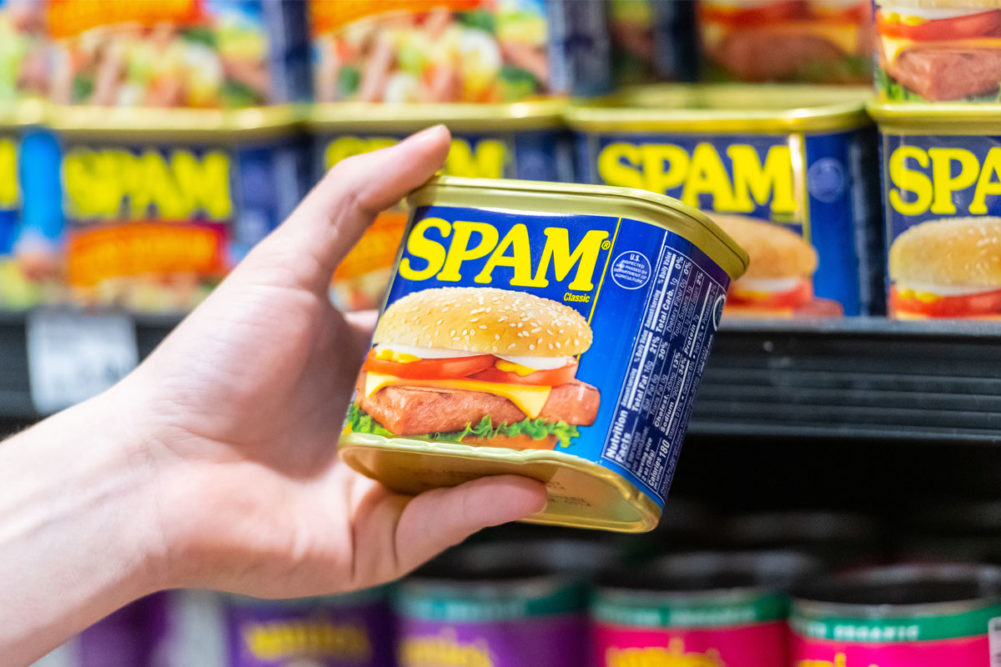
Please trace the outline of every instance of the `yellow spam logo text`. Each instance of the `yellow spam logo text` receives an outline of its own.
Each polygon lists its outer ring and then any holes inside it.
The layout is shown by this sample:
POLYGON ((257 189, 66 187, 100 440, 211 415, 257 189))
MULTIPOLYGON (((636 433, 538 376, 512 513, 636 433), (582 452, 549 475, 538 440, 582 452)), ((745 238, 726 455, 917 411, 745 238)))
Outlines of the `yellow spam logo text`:
POLYGON ((888 202, 892 209, 903 215, 911 216, 927 214, 952 215, 959 213, 981 215, 988 213, 987 197, 1001 195, 1001 147, 992 147, 982 159, 974 152, 963 148, 941 147, 925 148, 906 144, 893 150, 886 163, 889 182, 888 202), (958 210, 956 199, 970 201, 964 211, 958 210), (956 198, 955 194, 972 189, 972 197, 956 198))
POLYGON ((231 188, 230 158, 225 152, 209 151, 200 156, 190 151, 179 149, 162 152, 151 148, 138 152, 121 149, 74 148, 65 155, 62 165, 62 178, 65 192, 64 205, 66 214, 73 219, 94 221, 127 219, 140 220, 188 221, 195 217, 203 217, 213 221, 226 221, 234 215, 231 188))
POLYGON ((401 667, 424 667, 432 665, 436 667, 494 667, 495 664, 491 657, 489 649, 485 641, 481 640, 466 643, 458 641, 454 631, 445 629, 439 636, 425 637, 407 637, 401 643, 398 656, 401 667))
POLYGON ((14 140, 7 138, 0 138, 0 209, 9 209, 17 206, 20 199, 20 194, 18 174, 18 147, 14 140))
MULTIPOLYGON (((475 178, 502 178, 507 157, 507 149, 503 141, 491 139, 482 139, 474 145, 468 140, 460 138, 453 138, 443 171, 448 175, 475 178)), ((351 156, 369 152, 397 144, 398 139, 387 137, 375 137, 341 136, 331 141, 325 150, 324 159, 326 169, 351 156)))
POLYGON ((248 625, 242 632, 245 646, 254 657, 264 661, 274 661, 297 656, 330 657, 362 661, 369 659, 372 652, 371 642, 364 628, 351 623, 336 623, 327 619, 302 619, 248 625))
POLYGON ((492 284, 494 271, 500 267, 510 268, 510 287, 547 287, 552 279, 561 283, 569 279, 568 290, 589 291, 594 288, 595 272, 601 252, 610 250, 609 231, 589 230, 577 244, 571 247, 569 229, 559 227, 545 227, 542 231, 544 242, 540 251, 533 253, 528 226, 520 223, 512 225, 502 237, 497 227, 487 222, 467 221, 450 222, 442 218, 430 217, 418 220, 406 240, 406 253, 400 263, 399 274, 408 280, 421 281, 433 278, 442 282, 458 282, 472 276, 475 283, 492 284))
POLYGON ((606 651, 605 662, 606 667, 726 667, 716 649, 709 649, 705 653, 691 652, 686 652, 684 642, 681 638, 672 638, 669 642, 667 648, 660 647, 638 648, 627 648, 623 649, 611 648, 606 651))
POLYGON ((799 212, 791 150, 787 145, 771 146, 761 158, 758 148, 745 144, 731 144, 724 150, 732 168, 728 170, 722 154, 712 143, 700 142, 691 150, 675 144, 639 144, 616 142, 604 147, 597 156, 597 174, 607 184, 648 190, 675 197, 692 206, 700 207, 702 198, 711 198, 711 209, 719 212, 752 213, 760 206, 769 206, 773 220, 789 220, 799 212))

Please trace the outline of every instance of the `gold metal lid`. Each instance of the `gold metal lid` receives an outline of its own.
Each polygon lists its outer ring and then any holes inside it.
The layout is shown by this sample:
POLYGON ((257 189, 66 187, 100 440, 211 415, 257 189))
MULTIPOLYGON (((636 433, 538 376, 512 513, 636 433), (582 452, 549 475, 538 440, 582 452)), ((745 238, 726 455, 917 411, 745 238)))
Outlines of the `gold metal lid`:
POLYGON ((88 106, 62 106, 50 105, 47 114, 47 122, 52 129, 65 134, 130 137, 148 137, 191 139, 229 139, 280 135, 292 130, 302 113, 293 105, 251 107, 239 109, 147 108, 131 108, 88 106))
POLYGON ((32 98, 21 100, 0 105, 0 128, 22 127, 41 124, 45 118, 46 103, 44 99, 32 98))
POLYGON ((628 218, 664 227, 692 242, 736 280, 745 272, 749 261, 745 251, 704 213, 673 198, 643 190, 611 186, 499 179, 475 179, 445 176, 437 176, 407 196, 410 207, 435 204, 481 208, 510 209, 561 214, 581 214, 628 218))
POLYGON ((398 493, 413 494, 436 488, 454 486, 469 480, 490 475, 511 474, 530 477, 546 483, 549 488, 549 501, 544 511, 525 520, 531 523, 598 529, 632 533, 649 531, 655 527, 662 510, 651 498, 621 476, 599 464, 559 451, 512 449, 448 443, 433 443, 405 438, 388 438, 371 434, 348 433, 340 437, 340 454, 347 464, 398 493))
POLYGON ((872 100, 867 105, 867 110, 870 115, 879 125, 881 130, 896 131, 909 134, 1001 134, 1001 105, 953 103, 885 103, 872 100))
POLYGON ((408 132, 442 122, 455 131, 494 131, 560 128, 562 124, 562 112, 568 102, 563 99, 548 99, 507 104, 389 104, 352 102, 317 104, 311 107, 308 117, 310 129, 324 131, 391 131, 408 132))
POLYGON ((627 89, 619 94, 591 102, 581 102, 568 107, 565 114, 568 124, 574 129, 591 132, 637 133, 642 132, 717 133, 741 134, 834 131, 860 127, 870 122, 865 112, 865 103, 872 95, 871 88, 823 86, 722 84, 718 85, 664 84, 627 89))

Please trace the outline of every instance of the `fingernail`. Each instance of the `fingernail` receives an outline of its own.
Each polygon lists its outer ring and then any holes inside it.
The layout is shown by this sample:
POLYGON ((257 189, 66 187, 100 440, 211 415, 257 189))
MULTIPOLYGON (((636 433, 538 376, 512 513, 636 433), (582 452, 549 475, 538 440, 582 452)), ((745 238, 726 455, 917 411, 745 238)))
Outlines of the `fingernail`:
POLYGON ((420 141, 432 136, 440 133, 444 130, 447 131, 447 127, 443 124, 438 124, 422 130, 410 136, 410 140, 420 141))

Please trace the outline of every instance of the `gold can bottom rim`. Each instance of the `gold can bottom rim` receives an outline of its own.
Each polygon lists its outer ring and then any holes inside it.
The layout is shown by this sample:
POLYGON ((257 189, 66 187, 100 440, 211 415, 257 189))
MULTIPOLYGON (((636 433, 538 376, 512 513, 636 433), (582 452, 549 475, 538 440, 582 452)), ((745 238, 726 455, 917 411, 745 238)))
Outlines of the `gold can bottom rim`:
POLYGON ((350 433, 342 435, 340 453, 342 460, 355 470, 382 483, 395 492, 411 495, 436 488, 454 486, 465 481, 493 475, 512 474, 533 478, 546 484, 550 502, 542 512, 522 520, 526 523, 595 529, 626 533, 648 532, 656 527, 663 510, 651 496, 617 473, 596 463, 572 454, 549 450, 523 450, 449 443, 435 443, 405 438, 389 438, 375 435, 350 433))

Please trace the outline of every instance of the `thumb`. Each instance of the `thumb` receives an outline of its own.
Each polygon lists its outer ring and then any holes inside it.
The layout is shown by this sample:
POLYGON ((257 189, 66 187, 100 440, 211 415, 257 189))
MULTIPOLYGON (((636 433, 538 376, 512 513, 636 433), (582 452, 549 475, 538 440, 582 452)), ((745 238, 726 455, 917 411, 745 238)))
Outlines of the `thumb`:
POLYGON ((437 489, 420 494, 408 502, 399 518, 395 537, 397 564, 400 574, 410 571, 444 550, 483 528, 518 520, 541 511, 546 507, 546 490, 544 484, 533 479, 511 475, 504 475, 477 479, 451 488, 437 489))
POLYGON ((251 252, 241 269, 262 265, 273 268, 277 262, 282 265, 276 275, 297 284, 290 285, 326 293, 333 271, 380 212, 399 202, 406 194, 426 181, 443 165, 450 146, 450 133, 444 125, 437 125, 417 133, 394 146, 347 158, 334 166, 303 200, 289 218, 251 252))

